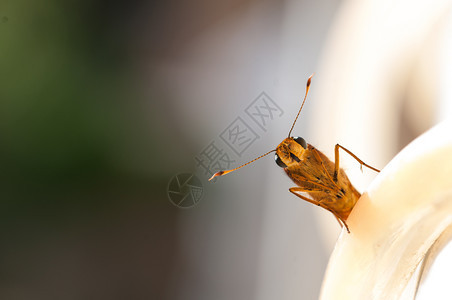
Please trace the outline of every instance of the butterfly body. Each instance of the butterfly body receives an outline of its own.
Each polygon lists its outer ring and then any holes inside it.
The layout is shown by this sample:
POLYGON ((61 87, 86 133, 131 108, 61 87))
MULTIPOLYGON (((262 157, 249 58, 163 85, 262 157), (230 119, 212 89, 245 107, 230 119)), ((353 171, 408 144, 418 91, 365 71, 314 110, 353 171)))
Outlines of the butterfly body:
POLYGON ((307 80, 306 93, 304 99, 293 124, 289 132, 289 137, 285 138, 276 148, 256 158, 249 162, 234 169, 221 171, 214 174, 209 180, 219 176, 225 175, 241 168, 275 151, 275 160, 277 165, 284 169, 288 176, 298 186, 288 189, 291 193, 304 200, 327 210, 334 214, 339 223, 346 228, 347 232, 351 233, 346 221, 361 195, 353 186, 347 176, 343 169, 339 167, 339 150, 341 149, 349 154, 363 166, 365 166, 379 173, 379 170, 368 165, 346 148, 338 144, 335 145, 335 158, 334 162, 313 146, 309 144, 301 137, 291 137, 290 134, 305 102, 311 83, 312 76, 307 80))
POLYGON ((351 183, 343 169, 339 168, 335 176, 335 164, 328 157, 311 145, 306 143, 301 137, 289 137, 282 141, 276 149, 275 161, 281 167, 297 186, 288 190, 302 199, 319 206, 333 213, 340 222, 348 228, 346 221, 351 211, 361 195, 354 187, 351 183), (299 193, 305 193, 309 195, 309 199, 302 194, 299 193))

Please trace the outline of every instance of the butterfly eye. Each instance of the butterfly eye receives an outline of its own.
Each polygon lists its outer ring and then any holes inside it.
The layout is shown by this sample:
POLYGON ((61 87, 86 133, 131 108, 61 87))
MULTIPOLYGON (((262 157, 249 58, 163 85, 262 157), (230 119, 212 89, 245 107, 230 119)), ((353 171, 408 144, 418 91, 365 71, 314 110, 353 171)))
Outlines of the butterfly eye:
POLYGON ((299 137, 293 137, 293 140, 297 142, 299 144, 305 149, 307 148, 307 144, 305 140, 303 138, 299 137))
POLYGON ((278 166, 282 168, 287 168, 287 165, 282 161, 278 155, 279 154, 275 154, 275 161, 278 166))

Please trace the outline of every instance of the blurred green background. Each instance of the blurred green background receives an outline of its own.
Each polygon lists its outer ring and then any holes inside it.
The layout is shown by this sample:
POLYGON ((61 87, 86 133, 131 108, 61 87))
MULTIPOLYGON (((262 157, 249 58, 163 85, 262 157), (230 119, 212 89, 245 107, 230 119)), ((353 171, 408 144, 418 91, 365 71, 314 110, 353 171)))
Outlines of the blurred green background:
MULTIPOLYGON (((135 23, 142 7, 159 8, 157 3, 109 1, 2 0, 0 6, 0 299, 164 299, 168 273, 177 250, 174 232, 174 220, 178 213, 168 202, 165 189, 174 161, 168 158, 168 149, 184 141, 180 138, 175 142, 169 135, 171 124, 169 117, 163 126, 161 116, 167 108, 144 96, 141 72, 133 42, 140 25, 135 23)), ((160 94, 158 103, 165 103, 165 96, 160 94)), ((151 40, 155 32, 148 30, 151 40)))

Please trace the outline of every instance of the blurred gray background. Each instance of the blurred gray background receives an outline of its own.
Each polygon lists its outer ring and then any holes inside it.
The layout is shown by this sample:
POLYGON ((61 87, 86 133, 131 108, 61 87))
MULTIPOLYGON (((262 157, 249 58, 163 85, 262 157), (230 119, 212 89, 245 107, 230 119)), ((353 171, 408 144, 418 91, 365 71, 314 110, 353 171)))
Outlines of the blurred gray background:
MULTIPOLYGON (((410 92, 424 77, 415 74, 437 74, 435 64, 417 68, 432 52, 421 44, 445 7, 439 7, 425 23, 409 20, 399 26, 405 30, 401 35, 410 37, 422 32, 418 44, 404 48, 390 43, 372 46, 383 33, 372 30, 387 22, 393 8, 396 21, 411 15, 402 1, 373 18, 365 18, 366 6, 340 1, 165 1, 59 1, 1 0, 0 9, 0 299, 317 299, 328 258, 340 229, 334 217, 290 194, 287 189, 293 185, 270 155, 233 174, 208 182, 208 174, 197 161, 212 142, 238 166, 276 147, 287 135, 301 102, 307 78, 315 72, 310 94, 293 133, 332 157, 334 146, 338 141, 374 167, 381 168, 407 143, 438 120, 433 109, 436 99, 410 92), (179 209, 167 198, 170 180, 180 173, 195 174, 200 181, 203 193, 201 200, 192 208, 179 209), (239 155, 221 138, 238 116, 258 137, 239 155), (246 111, 263 92, 281 109, 279 114, 265 117, 265 127, 260 127, 246 111), (391 84, 385 97, 373 93, 382 78, 391 84), (380 55, 382 45, 398 51, 393 61, 380 55), (404 57, 414 57, 394 72, 394 62, 404 57), (363 62, 381 66, 380 76, 363 62), (347 26, 365 31, 347 35, 347 26), (361 82, 376 82, 373 88, 361 82), (368 53, 358 60, 357 53, 368 53), (396 75, 400 82, 390 81, 396 75)), ((346 169, 361 192, 375 176, 371 171, 360 172, 358 164, 343 157, 346 169)), ((429 92, 433 84, 431 79, 426 85, 429 92)), ((395 25, 387 31, 400 32, 395 25)), ((411 6, 422 8, 422 1, 411 6)))

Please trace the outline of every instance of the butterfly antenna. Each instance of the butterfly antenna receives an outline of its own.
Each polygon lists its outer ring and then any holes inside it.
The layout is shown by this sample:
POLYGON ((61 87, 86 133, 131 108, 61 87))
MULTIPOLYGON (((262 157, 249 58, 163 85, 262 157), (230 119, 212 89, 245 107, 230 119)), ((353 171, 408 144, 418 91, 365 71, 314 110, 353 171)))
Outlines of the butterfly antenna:
POLYGON ((242 165, 236 168, 229 170, 220 171, 214 174, 209 180, 210 181, 213 179, 218 176, 222 176, 239 169, 245 166, 250 164, 255 161, 263 157, 264 157, 269 154, 276 151, 277 150, 272 150, 250 161, 249 162, 242 165))
POLYGON ((314 74, 313 74, 308 78, 306 88, 306 92, 301 106, 295 119, 291 128, 289 132, 288 136, 289 138, 294 127, 300 113, 303 107, 306 100, 307 96, 310 86, 311 82, 311 78, 312 78, 314 74))

